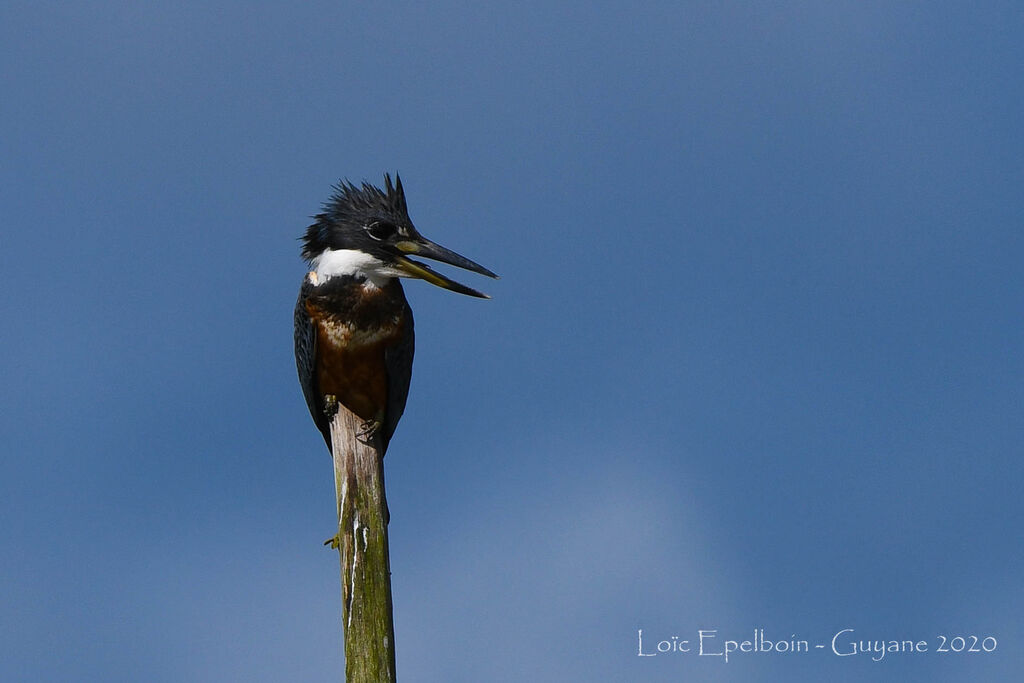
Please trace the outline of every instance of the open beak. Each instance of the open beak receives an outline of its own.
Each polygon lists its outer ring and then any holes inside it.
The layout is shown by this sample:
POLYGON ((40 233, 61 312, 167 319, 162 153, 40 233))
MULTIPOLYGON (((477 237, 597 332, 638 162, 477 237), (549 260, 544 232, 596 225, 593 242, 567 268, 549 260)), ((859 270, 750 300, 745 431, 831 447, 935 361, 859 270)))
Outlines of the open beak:
POLYGON ((432 284, 458 293, 481 298, 491 298, 487 295, 461 284, 432 269, 429 265, 408 258, 405 254, 412 254, 442 262, 497 279, 496 274, 480 265, 450 250, 419 236, 416 241, 408 240, 398 242, 395 246, 403 254, 396 257, 397 266, 410 277, 422 279, 432 284))

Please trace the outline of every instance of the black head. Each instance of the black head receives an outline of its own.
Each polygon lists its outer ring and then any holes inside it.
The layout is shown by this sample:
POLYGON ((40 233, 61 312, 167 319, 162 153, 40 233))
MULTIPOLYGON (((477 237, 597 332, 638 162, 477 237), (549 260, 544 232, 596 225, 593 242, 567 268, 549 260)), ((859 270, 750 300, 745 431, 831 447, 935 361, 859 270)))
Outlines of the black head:
POLYGON ((385 190, 380 189, 364 181, 360 188, 348 181, 342 181, 334 188, 334 192, 303 236, 302 257, 312 263, 328 252, 347 250, 361 252, 379 264, 379 271, 388 275, 419 278, 441 287, 472 296, 487 296, 453 281, 424 264, 407 257, 412 254, 444 262, 491 277, 497 277, 493 272, 425 238, 416 230, 409 216, 401 178, 396 174, 394 185, 389 174, 385 174, 385 190))
POLYGON ((395 234, 411 235, 416 233, 408 214, 404 191, 399 177, 393 186, 390 175, 385 174, 386 192, 364 181, 360 188, 346 180, 335 186, 333 194, 324 205, 321 213, 315 216, 315 222, 308 227, 303 238, 302 258, 311 261, 328 249, 337 250, 342 249, 373 250, 376 245, 395 234))

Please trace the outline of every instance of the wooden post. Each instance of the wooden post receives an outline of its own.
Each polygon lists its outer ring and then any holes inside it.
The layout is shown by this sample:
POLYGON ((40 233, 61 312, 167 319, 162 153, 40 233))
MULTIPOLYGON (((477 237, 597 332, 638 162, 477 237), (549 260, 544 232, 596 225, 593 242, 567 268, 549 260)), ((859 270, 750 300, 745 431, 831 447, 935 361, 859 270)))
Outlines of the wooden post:
POLYGON ((346 682, 351 683, 395 682, 394 628, 387 529, 388 515, 384 484, 383 459, 380 453, 380 437, 375 437, 368 443, 358 437, 363 420, 341 405, 331 424, 331 431, 338 513, 338 534, 333 544, 340 552, 346 672, 346 682))

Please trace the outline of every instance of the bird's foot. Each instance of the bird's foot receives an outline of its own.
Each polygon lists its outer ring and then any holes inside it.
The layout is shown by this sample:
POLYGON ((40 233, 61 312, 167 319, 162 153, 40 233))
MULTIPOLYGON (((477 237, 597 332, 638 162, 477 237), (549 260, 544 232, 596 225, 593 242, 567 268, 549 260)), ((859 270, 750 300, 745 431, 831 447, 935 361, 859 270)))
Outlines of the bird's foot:
POLYGON ((383 424, 381 420, 371 419, 372 420, 367 420, 362 423, 357 434, 357 438, 364 443, 369 443, 379 432, 383 424))
POLYGON ((323 544, 325 546, 329 545, 331 549, 338 549, 341 544, 341 539, 340 533, 326 540, 323 544))
POLYGON ((337 413, 339 408, 339 403, 336 396, 332 394, 326 394, 324 397, 324 406, 323 411, 329 420, 333 419, 337 413))

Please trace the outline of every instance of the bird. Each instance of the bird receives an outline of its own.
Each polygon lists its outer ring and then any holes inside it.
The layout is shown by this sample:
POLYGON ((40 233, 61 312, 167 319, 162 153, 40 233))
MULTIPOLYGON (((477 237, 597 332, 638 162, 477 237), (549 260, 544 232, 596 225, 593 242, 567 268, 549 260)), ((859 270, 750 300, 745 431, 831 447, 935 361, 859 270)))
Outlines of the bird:
POLYGON ((429 258, 496 279, 496 273, 420 235, 410 218, 401 178, 385 173, 383 189, 364 181, 358 186, 345 179, 339 182, 301 238, 301 255, 310 268, 302 283, 294 311, 295 357, 299 380, 311 417, 331 451, 330 424, 340 404, 362 419, 357 437, 365 442, 377 444, 383 457, 405 408, 411 379, 414 351, 414 325, 412 313, 399 278, 417 278, 459 294, 486 299, 490 296, 455 281, 410 256, 429 258))

